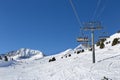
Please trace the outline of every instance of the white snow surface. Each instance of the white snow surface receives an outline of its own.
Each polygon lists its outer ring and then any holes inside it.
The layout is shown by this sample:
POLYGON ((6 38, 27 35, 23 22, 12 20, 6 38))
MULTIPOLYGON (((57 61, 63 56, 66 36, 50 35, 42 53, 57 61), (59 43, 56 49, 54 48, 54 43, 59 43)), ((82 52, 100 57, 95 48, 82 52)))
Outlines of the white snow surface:
MULTIPOLYGON (((0 80, 102 80, 104 76, 110 79, 107 80, 120 80, 120 44, 114 45, 116 46, 111 46, 110 44, 106 45, 107 46, 103 49, 96 48, 96 63, 93 64, 92 61, 92 52, 90 51, 85 51, 84 53, 76 54, 75 55, 74 51, 75 50, 69 49, 56 55, 49 56, 38 59, 26 60, 23 59, 15 61, 12 61, 12 64, 8 66, 0 66, 0 80), (50 62, 48 61, 53 57, 57 58, 56 59, 56 61, 50 62), (60 58, 67 54, 71 54, 71 56, 66 58, 60 58)), ((108 40, 112 41, 113 39, 113 37, 120 37, 120 34, 114 34, 108 39, 106 40, 110 41, 108 40)), ((10 62, 3 62, 5 63, 3 64, 7 63, 6 64, 10 62)), ((4 63, 1 61, 0 61, 0 63, 4 63)))

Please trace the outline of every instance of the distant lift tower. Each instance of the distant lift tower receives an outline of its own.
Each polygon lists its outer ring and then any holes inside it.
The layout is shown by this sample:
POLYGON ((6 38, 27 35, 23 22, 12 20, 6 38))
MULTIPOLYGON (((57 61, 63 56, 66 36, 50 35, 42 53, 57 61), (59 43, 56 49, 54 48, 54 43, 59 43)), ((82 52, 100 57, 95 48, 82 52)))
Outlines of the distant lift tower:
POLYGON ((95 53, 94 40, 94 31, 97 30, 101 30, 102 29, 101 24, 100 22, 94 21, 92 22, 88 22, 84 24, 83 30, 90 30, 91 32, 91 36, 92 40, 91 38, 92 42, 92 55, 93 63, 95 63, 95 53))

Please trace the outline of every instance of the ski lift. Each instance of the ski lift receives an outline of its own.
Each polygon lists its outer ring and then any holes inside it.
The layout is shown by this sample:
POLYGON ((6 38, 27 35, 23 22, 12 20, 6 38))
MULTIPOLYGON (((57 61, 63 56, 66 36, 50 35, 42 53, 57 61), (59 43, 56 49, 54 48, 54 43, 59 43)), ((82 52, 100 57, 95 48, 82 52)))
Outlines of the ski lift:
POLYGON ((77 42, 88 42, 89 41, 88 37, 78 37, 77 40, 77 42))

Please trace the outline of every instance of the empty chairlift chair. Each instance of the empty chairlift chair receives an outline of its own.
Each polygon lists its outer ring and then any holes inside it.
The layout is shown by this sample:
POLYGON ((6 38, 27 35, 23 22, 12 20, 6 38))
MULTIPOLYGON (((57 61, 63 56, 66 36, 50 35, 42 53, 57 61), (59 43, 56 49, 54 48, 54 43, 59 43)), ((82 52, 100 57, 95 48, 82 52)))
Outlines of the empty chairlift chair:
POLYGON ((88 37, 78 37, 77 40, 77 42, 88 42, 88 40, 89 42, 88 37))

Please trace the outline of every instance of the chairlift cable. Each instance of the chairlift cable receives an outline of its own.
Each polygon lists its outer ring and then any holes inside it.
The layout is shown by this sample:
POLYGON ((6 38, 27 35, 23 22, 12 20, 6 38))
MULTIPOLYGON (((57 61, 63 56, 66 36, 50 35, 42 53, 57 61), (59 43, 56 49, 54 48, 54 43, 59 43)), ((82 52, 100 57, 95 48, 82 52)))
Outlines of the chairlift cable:
POLYGON ((99 7, 101 3, 101 0, 98 0, 97 5, 93 14, 91 19, 94 19, 95 17, 99 7))
POLYGON ((103 13, 106 7, 105 4, 104 4, 96 18, 99 19, 99 18, 103 13))
POLYGON ((74 13, 79 24, 80 28, 82 27, 82 22, 81 22, 77 12, 75 7, 72 1, 73 0, 69 0, 70 3, 74 13))
POLYGON ((75 7, 72 1, 73 0, 69 0, 71 6, 73 10, 75 16, 78 22, 80 27, 80 31, 82 32, 79 32, 83 35, 84 34, 82 30, 82 26, 83 26, 81 21, 80 20, 80 19, 77 12, 75 7))

